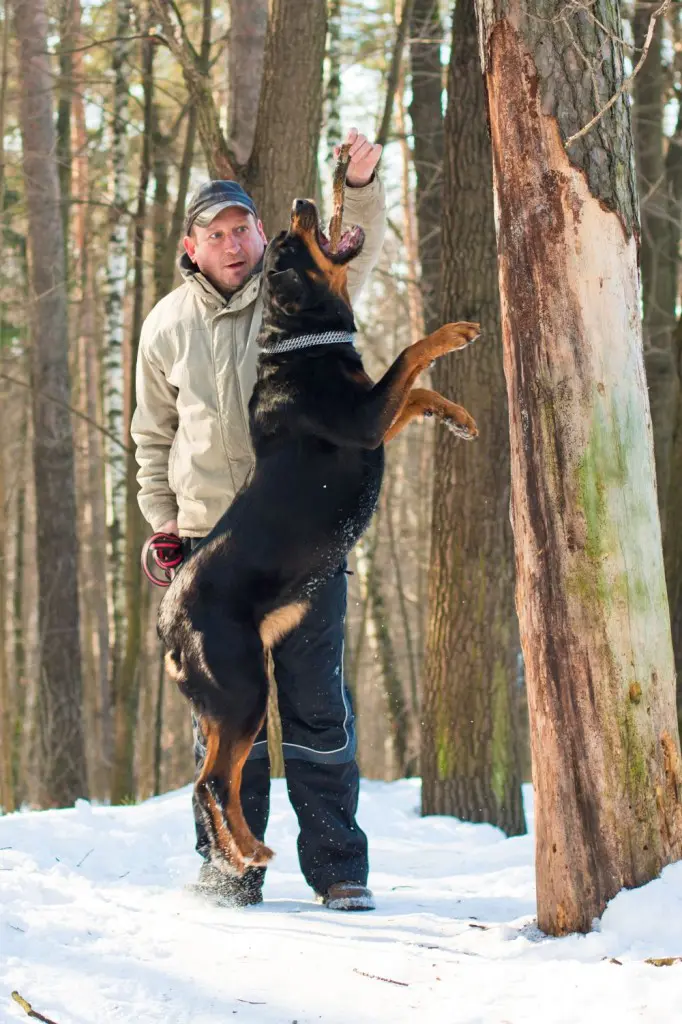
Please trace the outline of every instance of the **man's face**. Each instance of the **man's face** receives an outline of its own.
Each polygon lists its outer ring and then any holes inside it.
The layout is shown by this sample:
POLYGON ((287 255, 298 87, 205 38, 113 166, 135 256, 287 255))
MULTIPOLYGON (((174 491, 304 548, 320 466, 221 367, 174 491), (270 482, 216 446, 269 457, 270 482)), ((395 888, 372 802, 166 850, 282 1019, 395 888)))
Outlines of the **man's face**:
POLYGON ((185 249, 191 260, 197 264, 201 272, 222 292, 232 292, 238 289, 261 259, 267 241, 261 223, 248 211, 240 207, 230 207, 221 211, 207 227, 194 225, 190 236, 184 236, 183 242, 185 249))

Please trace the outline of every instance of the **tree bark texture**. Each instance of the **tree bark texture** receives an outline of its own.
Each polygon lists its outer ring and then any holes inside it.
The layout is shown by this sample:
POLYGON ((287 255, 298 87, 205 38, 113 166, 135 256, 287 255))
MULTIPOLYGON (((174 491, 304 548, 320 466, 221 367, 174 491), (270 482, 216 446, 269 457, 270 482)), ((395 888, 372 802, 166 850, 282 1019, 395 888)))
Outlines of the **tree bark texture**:
POLYGON ((342 143, 341 104, 342 37, 342 0, 329 0, 327 53, 328 73, 326 84, 325 106, 326 114, 326 151, 327 159, 331 164, 334 160, 334 147, 342 143))
POLYGON ((536 815, 536 864, 539 926, 551 934, 588 930, 620 887, 641 885, 682 854, 681 769, 674 695, 674 671, 655 484, 651 425, 643 363, 637 264, 637 202, 629 106, 624 95, 567 151, 563 140, 586 124, 624 82, 619 6, 609 0, 567 10, 564 19, 552 17, 556 6, 542 1, 530 18, 515 0, 478 0, 479 25, 493 152, 505 368, 510 410, 512 475, 512 522, 515 536, 518 610, 529 697, 536 815))
POLYGON ((292 200, 296 197, 312 195, 315 188, 317 153, 322 117, 322 79, 327 17, 326 0, 309 0, 304 4, 296 0, 271 0, 265 50, 263 76, 254 145, 244 183, 254 198, 268 238, 288 226, 292 200))
MULTIPOLYGON (((134 756, 142 664, 142 635, 145 603, 139 554, 144 540, 145 525, 137 503, 137 466, 133 450, 129 449, 125 456, 126 478, 126 535, 124 573, 126 632, 125 645, 115 692, 114 722, 115 726, 114 760, 112 783, 112 802, 121 802, 135 798, 134 756)), ((144 312, 144 243, 147 220, 146 198, 151 170, 151 144, 153 125, 153 72, 154 44, 145 40, 140 44, 141 54, 143 97, 143 133, 134 228, 134 283, 133 308, 129 348, 126 361, 129 377, 127 387, 128 400, 126 437, 130 437, 130 425, 135 404, 135 371, 144 312)))
POLYGON ((67 404, 69 400, 67 311, 63 241, 53 108, 53 75, 47 54, 47 19, 44 0, 17 0, 15 7, 16 34, 19 47, 20 99, 24 178, 27 198, 32 327, 32 405, 34 436, 34 467, 37 513, 37 542, 40 646, 37 709, 37 744, 34 756, 40 806, 63 806, 86 794, 84 741, 81 714, 81 672, 77 578, 77 551, 73 445, 70 419, 65 407, 43 396, 50 395, 67 404))
POLYGON ((195 50, 186 32, 184 24, 175 18, 166 0, 151 0, 152 7, 161 24, 165 39, 181 67, 191 106, 196 112, 198 131, 210 179, 235 179, 239 177, 236 157, 231 153, 221 128, 218 110, 214 100, 209 71, 209 64, 211 29, 211 0, 202 0, 202 39, 200 51, 195 50))
POLYGON ((126 465, 124 452, 112 439, 125 437, 124 410, 124 306, 128 267, 128 73, 130 43, 125 40, 130 31, 131 0, 115 0, 115 40, 112 53, 113 89, 113 114, 111 128, 112 218, 107 259, 106 288, 106 330, 104 360, 104 399, 107 430, 105 472, 108 534, 107 585, 109 608, 109 640, 110 674, 114 703, 125 643, 126 628, 124 567, 126 524, 126 465))
POLYGON ((178 175, 176 198, 167 232, 160 250, 158 270, 155 276, 155 303, 168 294, 172 287, 180 240, 182 236, 187 193, 189 188, 198 118, 194 107, 190 106, 187 117, 187 125, 178 175))
POLYGON ((396 24, 396 32, 393 49, 386 79, 386 96, 381 120, 376 137, 376 143, 385 146, 389 140, 392 121, 394 100, 401 77, 401 70, 403 58, 403 53, 411 22, 414 0, 396 0, 394 7, 394 16, 396 24))
POLYGON ((229 0, 230 23, 227 53, 228 95, 228 144, 239 164, 246 165, 253 147, 263 68, 265 39, 268 20, 268 0, 229 0))
MULTIPOLYGON (((675 368, 676 393, 675 398, 675 416, 671 444, 671 456, 665 507, 664 555, 677 679, 678 721, 682 730, 682 530, 678 527, 682 519, 682 320, 678 320, 672 338, 672 349, 675 368)), ((682 110, 678 115, 676 130, 670 141, 666 158, 667 198, 671 251, 678 259, 682 216, 682 110)))
POLYGON ((443 71, 440 56, 443 31, 438 0, 415 0, 412 12, 410 42, 412 99, 409 108, 414 140, 413 157, 417 180, 416 203, 421 271, 420 281, 426 330, 430 332, 440 326, 441 302, 440 292, 441 278, 441 227, 443 212, 443 160, 444 156, 442 103, 443 71))
MULTIPOLYGON (((370 540, 361 542, 356 549, 356 559, 361 591, 367 602, 367 612, 366 629, 371 649, 376 653, 387 702, 387 709, 397 777, 401 778, 414 774, 416 763, 414 744, 410 742, 410 726, 405 691, 399 670, 395 647, 391 636, 388 610, 386 605, 385 590, 377 557, 375 537, 370 540)), ((383 510, 385 515, 391 514, 385 506, 383 510)))
POLYGON ((470 409, 481 429, 477 442, 466 445, 438 426, 436 433, 429 603, 424 690, 422 754, 422 814, 453 814, 468 821, 494 823, 511 836, 526 832, 521 796, 521 764, 517 685, 519 640, 514 603, 514 552, 509 516, 510 472, 507 403, 502 359, 490 143, 486 125, 484 87, 480 70, 474 0, 458 0, 454 10, 445 135, 443 230, 443 304, 441 321, 481 319, 483 337, 470 349, 439 361, 433 369, 434 388, 470 409))
MULTIPOLYGON (((679 214, 670 209, 670 180, 666 172, 663 121, 668 73, 663 65, 663 19, 656 21, 647 57, 634 83, 633 126, 641 215, 640 260, 644 316, 643 331, 644 357, 653 430, 659 509, 665 534, 666 508, 678 386, 677 369, 674 357, 673 340, 676 318, 679 228, 679 214)), ((652 13, 658 4, 638 2, 635 9, 634 26, 635 45, 639 51, 643 46, 652 13)))

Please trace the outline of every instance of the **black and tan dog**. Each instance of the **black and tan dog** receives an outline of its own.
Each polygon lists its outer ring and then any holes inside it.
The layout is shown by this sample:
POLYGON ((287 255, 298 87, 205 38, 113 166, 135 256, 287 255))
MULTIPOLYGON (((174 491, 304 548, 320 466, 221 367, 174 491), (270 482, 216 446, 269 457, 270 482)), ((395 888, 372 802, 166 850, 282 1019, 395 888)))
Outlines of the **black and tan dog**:
POLYGON ((446 325, 403 351, 377 384, 368 377, 351 339, 355 328, 346 285, 347 265, 362 248, 363 234, 358 227, 344 234, 334 255, 319 227, 316 205, 307 200, 294 201, 290 227, 267 246, 263 268, 265 305, 257 383, 249 407, 251 435, 256 457, 254 473, 222 518, 180 571, 164 597, 159 616, 159 633, 167 648, 167 668, 196 713, 207 742, 206 758, 194 788, 210 841, 212 862, 225 873, 240 874, 248 867, 265 865, 273 853, 251 834, 239 802, 242 768, 265 717, 268 687, 264 653, 302 621, 315 588, 335 573, 366 529, 377 504, 384 465, 383 444, 418 414, 435 415, 459 436, 471 440, 478 432, 468 412, 432 391, 411 388, 418 375, 438 357, 467 345, 478 335, 478 324, 465 322, 446 325))

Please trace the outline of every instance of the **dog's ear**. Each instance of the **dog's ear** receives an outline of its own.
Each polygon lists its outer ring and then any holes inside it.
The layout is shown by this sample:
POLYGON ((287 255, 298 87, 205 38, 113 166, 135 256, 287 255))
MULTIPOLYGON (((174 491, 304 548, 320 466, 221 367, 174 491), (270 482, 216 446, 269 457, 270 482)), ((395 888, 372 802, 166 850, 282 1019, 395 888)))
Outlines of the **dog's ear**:
POLYGON ((285 270, 272 272, 268 275, 272 292, 277 302, 285 312, 292 313, 301 308, 305 292, 305 286, 300 276, 295 269, 289 268, 285 270))

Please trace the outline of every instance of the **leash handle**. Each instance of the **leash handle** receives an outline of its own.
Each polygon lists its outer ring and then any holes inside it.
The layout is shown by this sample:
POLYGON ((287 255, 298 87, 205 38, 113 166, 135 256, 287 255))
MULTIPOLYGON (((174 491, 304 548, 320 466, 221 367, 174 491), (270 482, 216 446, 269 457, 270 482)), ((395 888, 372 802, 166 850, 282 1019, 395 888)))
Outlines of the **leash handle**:
POLYGON ((141 554, 141 566, 146 577, 153 584, 164 588, 169 586, 184 559, 184 551, 182 541, 177 535, 160 532, 156 532, 149 537, 143 546, 141 554), (158 576, 154 569, 160 570, 163 575, 158 576))

